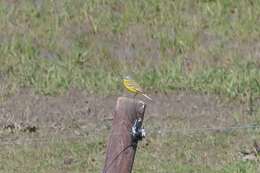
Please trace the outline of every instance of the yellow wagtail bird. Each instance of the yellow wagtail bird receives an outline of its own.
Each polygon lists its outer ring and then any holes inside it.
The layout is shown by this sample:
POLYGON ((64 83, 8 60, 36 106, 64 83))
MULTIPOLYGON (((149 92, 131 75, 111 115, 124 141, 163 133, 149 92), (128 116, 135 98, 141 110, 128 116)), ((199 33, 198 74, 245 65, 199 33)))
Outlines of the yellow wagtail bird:
POLYGON ((123 84, 126 89, 130 92, 135 94, 136 97, 137 94, 141 94, 142 95, 148 99, 152 101, 152 99, 144 93, 143 89, 141 88, 139 84, 134 81, 130 76, 126 76, 123 80, 123 84))

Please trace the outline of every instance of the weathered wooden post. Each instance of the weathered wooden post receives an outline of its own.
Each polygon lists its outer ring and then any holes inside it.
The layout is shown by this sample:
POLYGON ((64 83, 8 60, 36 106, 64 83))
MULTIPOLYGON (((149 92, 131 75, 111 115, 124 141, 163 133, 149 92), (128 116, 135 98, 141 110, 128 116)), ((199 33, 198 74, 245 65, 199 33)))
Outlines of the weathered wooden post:
POLYGON ((138 141, 145 135, 144 131, 141 127, 144 116, 146 105, 145 103, 139 100, 123 97, 119 97, 116 104, 113 121, 111 135, 110 135, 107 147, 105 163, 103 170, 103 173, 130 173, 132 170, 136 149, 138 141))

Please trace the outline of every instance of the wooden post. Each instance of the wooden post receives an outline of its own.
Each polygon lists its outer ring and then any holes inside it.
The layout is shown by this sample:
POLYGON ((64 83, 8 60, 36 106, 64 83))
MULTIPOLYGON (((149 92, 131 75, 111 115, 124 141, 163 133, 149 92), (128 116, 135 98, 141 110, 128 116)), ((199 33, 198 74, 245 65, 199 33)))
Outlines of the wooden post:
POLYGON ((141 122, 143 121, 146 104, 140 100, 132 99, 124 97, 119 97, 116 106, 113 119, 112 130, 108 143, 107 148, 105 163, 103 170, 103 173, 131 173, 135 155, 137 145, 137 141, 133 141, 133 138, 131 133, 132 127, 134 123, 137 118, 141 118, 141 122))

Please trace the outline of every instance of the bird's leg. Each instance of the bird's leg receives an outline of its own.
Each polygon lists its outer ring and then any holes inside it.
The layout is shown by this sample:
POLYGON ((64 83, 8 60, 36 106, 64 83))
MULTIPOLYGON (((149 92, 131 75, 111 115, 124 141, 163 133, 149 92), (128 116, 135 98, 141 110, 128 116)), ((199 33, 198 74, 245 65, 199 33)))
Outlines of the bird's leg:
POLYGON ((137 93, 135 93, 133 97, 134 100, 134 102, 137 95, 137 93))

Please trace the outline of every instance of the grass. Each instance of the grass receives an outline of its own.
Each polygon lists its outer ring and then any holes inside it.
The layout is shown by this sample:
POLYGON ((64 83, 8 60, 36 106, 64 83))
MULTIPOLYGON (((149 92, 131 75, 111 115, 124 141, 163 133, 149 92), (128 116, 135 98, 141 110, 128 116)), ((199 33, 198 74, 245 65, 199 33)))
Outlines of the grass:
MULTIPOLYGON (((163 136, 156 133, 150 134, 149 138, 139 144, 133 172, 143 173, 148 172, 160 173, 169 172, 175 172, 179 173, 186 172, 195 172, 202 173, 206 172, 215 173, 255 173, 259 171, 259 164, 255 161, 244 161, 240 160, 239 148, 236 143, 244 145, 253 138, 259 139, 258 131, 252 130, 247 131, 239 131, 223 133, 211 133, 213 134, 202 133, 181 135, 173 133, 163 136), (240 141, 242 135, 245 141, 240 141)), ((19 145, 7 145, 2 147, 0 158, 2 163, 0 167, 0 172, 44 172, 100 172, 103 167, 106 138, 102 135, 94 137, 88 136, 88 138, 59 140, 55 139, 48 139, 40 143, 36 141, 31 144, 19 145)), ((109 134, 106 130, 103 134, 109 134)))
POLYGON ((76 140, 76 142, 71 140, 65 140, 47 139, 46 141, 40 142, 36 141, 35 144, 18 146, 6 146, 6 152, 1 153, 1 161, 0 172, 65 172, 63 171, 71 172, 98 172, 101 168, 103 156, 99 151, 104 150, 103 143, 99 139, 91 140, 89 136, 87 141, 83 140, 76 140))
MULTIPOLYGON (((91 93, 110 95, 122 92, 121 79, 124 74, 132 74, 143 87, 149 92, 169 92, 177 90, 185 90, 226 96, 232 99, 237 99, 249 101, 259 99, 260 93, 260 44, 260 1, 243 0, 239 1, 225 0, 202 0, 192 1, 186 0, 166 1, 154 0, 145 1, 133 0, 129 1, 109 0, 73 0, 56 1, 46 0, 10 1, 0 1, 0 103, 22 88, 30 88, 37 93, 47 95, 60 95, 72 87, 80 88, 91 93)), ((230 135, 216 134, 208 136, 201 134, 190 136, 171 135, 166 138, 154 135, 141 146, 134 168, 136 172, 171 172, 175 170, 180 173, 185 172, 257 173, 260 169, 257 162, 243 162, 237 159, 236 150, 230 146, 246 135, 245 139, 249 139, 252 135, 257 138, 259 134, 255 131, 230 135)), ((97 139, 83 139, 79 141, 51 141, 43 146, 39 144, 32 145, 4 146, 5 150, 0 150, 0 172, 100 172, 103 162, 105 138, 101 137, 97 139), (75 161, 68 165, 62 161, 68 157, 75 161)))
POLYGON ((227 95, 233 97, 244 97, 249 92, 259 97, 260 87, 259 56, 259 45, 254 45, 260 41, 259 23, 260 7, 259 1, 254 2, 248 1, 233 2, 228 0, 204 1, 191 2, 181 1, 166 1, 165 3, 155 0, 145 2, 135 1, 129 1, 125 2, 109 0, 103 1, 53 2, 40 0, 14 3, 2 1, 0 10, 1 32, 1 54, 0 58, 1 68, 1 74, 7 78, 8 86, 3 88, 14 88, 10 92, 22 87, 31 87, 37 92, 50 95, 62 93, 71 87, 77 87, 92 92, 104 94, 118 93, 121 88, 120 80, 124 74, 133 74, 150 92, 157 91, 169 91, 179 89, 185 89, 227 95))

